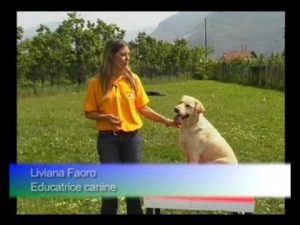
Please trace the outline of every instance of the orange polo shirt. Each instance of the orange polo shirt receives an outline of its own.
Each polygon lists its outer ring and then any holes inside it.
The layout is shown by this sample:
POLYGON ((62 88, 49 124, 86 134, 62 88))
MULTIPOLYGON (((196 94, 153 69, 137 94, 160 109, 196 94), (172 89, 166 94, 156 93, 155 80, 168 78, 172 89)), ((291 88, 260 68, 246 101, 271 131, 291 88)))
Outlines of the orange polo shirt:
POLYGON ((141 128, 143 124, 137 109, 145 105, 150 101, 144 89, 139 77, 135 74, 132 74, 135 80, 137 85, 137 96, 135 96, 134 91, 129 83, 126 78, 122 75, 115 81, 113 86, 111 90, 109 90, 107 94, 103 97, 102 91, 101 82, 99 78, 94 78, 90 79, 88 85, 84 105, 84 112, 97 112, 105 114, 112 114, 120 118, 123 122, 117 127, 113 125, 109 122, 105 120, 97 120, 97 130, 114 130, 133 131, 141 128))

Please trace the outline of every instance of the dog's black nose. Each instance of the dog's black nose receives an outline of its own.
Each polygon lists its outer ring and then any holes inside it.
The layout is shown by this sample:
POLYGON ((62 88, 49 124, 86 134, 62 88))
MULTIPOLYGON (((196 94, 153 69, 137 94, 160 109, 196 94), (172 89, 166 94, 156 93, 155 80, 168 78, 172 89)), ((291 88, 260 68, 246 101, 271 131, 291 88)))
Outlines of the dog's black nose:
POLYGON ((178 113, 179 111, 179 109, 175 108, 174 109, 175 113, 178 113))

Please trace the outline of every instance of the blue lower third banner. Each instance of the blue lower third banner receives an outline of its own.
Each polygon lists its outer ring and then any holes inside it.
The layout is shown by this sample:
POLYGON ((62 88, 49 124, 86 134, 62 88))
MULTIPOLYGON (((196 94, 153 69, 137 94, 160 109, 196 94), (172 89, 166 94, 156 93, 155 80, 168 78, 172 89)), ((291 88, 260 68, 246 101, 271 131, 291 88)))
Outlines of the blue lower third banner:
POLYGON ((119 196, 135 197, 148 196, 240 196, 289 198, 291 194, 291 177, 290 164, 249 164, 229 165, 209 164, 205 165, 185 164, 108 164, 104 165, 96 164, 10 164, 10 197, 91 197, 104 196, 108 197, 119 196))

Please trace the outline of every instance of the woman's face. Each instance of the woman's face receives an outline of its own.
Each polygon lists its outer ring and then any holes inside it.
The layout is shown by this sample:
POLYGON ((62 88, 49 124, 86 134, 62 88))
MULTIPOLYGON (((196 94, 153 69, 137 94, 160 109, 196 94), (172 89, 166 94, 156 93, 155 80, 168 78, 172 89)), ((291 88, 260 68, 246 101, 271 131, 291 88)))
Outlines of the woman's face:
POLYGON ((128 47, 126 46, 122 48, 117 52, 115 54, 113 60, 113 65, 116 69, 121 70, 125 68, 125 67, 129 65, 130 55, 130 51, 128 47))

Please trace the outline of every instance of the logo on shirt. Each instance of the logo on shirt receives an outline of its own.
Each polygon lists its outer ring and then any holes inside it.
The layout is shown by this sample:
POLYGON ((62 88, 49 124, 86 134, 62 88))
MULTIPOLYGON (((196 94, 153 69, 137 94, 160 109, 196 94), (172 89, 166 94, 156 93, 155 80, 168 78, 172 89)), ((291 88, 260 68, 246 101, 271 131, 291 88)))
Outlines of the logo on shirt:
POLYGON ((133 95, 135 94, 131 91, 132 92, 127 92, 126 95, 127 98, 131 100, 133 100, 135 96, 133 95))

